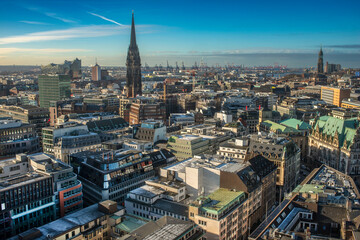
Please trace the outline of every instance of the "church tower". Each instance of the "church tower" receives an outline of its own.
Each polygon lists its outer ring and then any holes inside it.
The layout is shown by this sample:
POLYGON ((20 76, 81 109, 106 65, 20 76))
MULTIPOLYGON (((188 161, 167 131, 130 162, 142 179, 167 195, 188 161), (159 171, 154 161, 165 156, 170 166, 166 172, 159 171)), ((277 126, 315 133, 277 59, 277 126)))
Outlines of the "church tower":
POLYGON ((126 94, 128 98, 132 98, 142 94, 141 73, 141 62, 140 58, 139 51, 136 41, 135 27, 134 20, 134 13, 132 13, 132 17, 131 34, 130 44, 128 50, 127 60, 126 61, 127 71, 126 90, 126 94))
POLYGON ((323 58, 323 54, 322 47, 321 47, 319 52, 318 59, 317 72, 320 73, 324 73, 323 58))

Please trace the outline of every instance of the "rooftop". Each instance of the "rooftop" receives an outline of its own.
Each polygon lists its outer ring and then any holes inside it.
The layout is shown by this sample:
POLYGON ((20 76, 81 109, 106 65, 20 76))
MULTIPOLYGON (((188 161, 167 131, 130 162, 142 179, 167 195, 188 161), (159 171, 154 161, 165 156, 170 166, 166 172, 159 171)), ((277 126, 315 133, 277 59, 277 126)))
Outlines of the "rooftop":
POLYGON ((359 121, 355 118, 346 119, 346 120, 341 119, 330 116, 321 116, 316 122, 314 128, 315 130, 319 129, 319 132, 328 136, 332 137, 338 137, 339 139, 339 147, 343 147, 345 142, 348 149, 353 142, 356 132, 356 131, 359 126, 359 121))
POLYGON ((283 125, 285 125, 296 129, 297 127, 298 126, 299 126, 299 130, 307 130, 311 129, 311 125, 310 125, 307 123, 303 121, 296 119, 293 118, 291 119, 284 120, 280 122, 283 125))
POLYGON ((310 184, 307 184, 303 185, 298 185, 299 189, 297 190, 301 193, 312 193, 316 194, 323 193, 324 191, 325 186, 323 185, 310 184))
POLYGON ((191 222, 178 219, 169 216, 165 216, 156 221, 157 222, 152 221, 144 225, 137 229, 131 234, 133 237, 128 239, 161 240, 172 240, 177 239, 185 233, 189 231, 195 224, 191 222))
POLYGON ((217 155, 203 155, 199 156, 195 156, 192 158, 186 159, 182 161, 178 162, 175 163, 163 168, 164 169, 169 171, 184 172, 186 167, 197 168, 205 167, 219 170, 223 171, 236 172, 247 166, 249 164, 241 164, 237 162, 232 160, 231 158, 217 155))
POLYGON ((130 192, 131 194, 140 195, 145 197, 152 198, 164 193, 166 191, 159 189, 159 188, 147 185, 143 185, 145 186, 142 186, 133 190, 130 192))
POLYGON ((95 204, 88 207, 75 212, 64 217, 49 223, 37 228, 42 234, 42 236, 36 239, 50 239, 47 237, 55 237, 77 227, 79 227, 96 219, 106 215, 106 214, 98 210, 98 204, 95 204))
POLYGON ((130 233, 137 229, 138 228, 146 224, 148 222, 141 219, 139 217, 135 217, 130 215, 125 215, 121 223, 115 226, 118 229, 120 229, 125 232, 130 233))
POLYGON ((335 195, 335 197, 345 197, 350 199, 354 202, 357 203, 360 198, 360 195, 357 187, 351 177, 327 166, 323 164, 320 168, 316 169, 299 185, 295 188, 293 192, 321 194, 322 193, 326 194, 335 195))
POLYGON ((25 184, 30 184, 28 183, 39 181, 37 180, 45 179, 50 176, 48 176, 43 174, 33 172, 29 172, 29 173, 18 175, 17 175, 14 177, 7 178, 2 180, 0 180, 0 190, 10 187, 16 187, 21 186, 25 184))
POLYGON ((177 135, 176 138, 187 141, 192 141, 198 139, 202 138, 201 137, 196 135, 177 135))
MULTIPOLYGON (((214 214, 218 214, 225 210, 227 208, 234 202, 238 199, 243 196, 245 196, 245 193, 241 191, 237 192, 222 188, 219 188, 219 189, 215 191, 206 197, 200 197, 195 201, 195 205, 198 205, 204 211, 209 212, 214 214)), ((194 201, 193 204, 191 205, 194 205, 194 201)))

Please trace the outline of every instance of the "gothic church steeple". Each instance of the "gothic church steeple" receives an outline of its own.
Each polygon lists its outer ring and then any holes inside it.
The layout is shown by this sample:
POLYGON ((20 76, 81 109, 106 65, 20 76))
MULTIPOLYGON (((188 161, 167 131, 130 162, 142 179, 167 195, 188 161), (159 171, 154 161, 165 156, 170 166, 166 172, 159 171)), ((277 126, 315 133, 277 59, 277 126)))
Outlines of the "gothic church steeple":
POLYGON ((139 51, 136 41, 135 27, 134 18, 134 13, 133 11, 132 15, 131 36, 126 63, 127 68, 126 93, 127 97, 132 98, 142 94, 141 71, 141 62, 140 58, 139 51))

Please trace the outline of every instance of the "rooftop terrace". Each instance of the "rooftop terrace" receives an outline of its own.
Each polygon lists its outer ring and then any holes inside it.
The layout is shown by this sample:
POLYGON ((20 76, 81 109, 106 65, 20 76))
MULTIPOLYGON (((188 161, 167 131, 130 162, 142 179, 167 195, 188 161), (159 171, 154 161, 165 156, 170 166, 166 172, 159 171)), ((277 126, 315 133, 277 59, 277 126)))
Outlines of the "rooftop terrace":
POLYGON ((206 197, 199 197, 196 201, 192 203, 193 206, 197 206, 201 208, 203 211, 218 215, 227 209, 233 203, 243 196, 245 196, 245 193, 241 191, 237 192, 222 188, 219 188, 219 189, 215 191, 206 197))

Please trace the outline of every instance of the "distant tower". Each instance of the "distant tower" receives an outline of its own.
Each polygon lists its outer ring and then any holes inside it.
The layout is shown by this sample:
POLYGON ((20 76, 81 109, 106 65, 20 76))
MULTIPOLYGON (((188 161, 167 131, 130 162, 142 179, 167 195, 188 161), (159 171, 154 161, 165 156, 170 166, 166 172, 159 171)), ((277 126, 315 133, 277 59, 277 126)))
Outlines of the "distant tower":
POLYGON ((319 52, 318 59, 317 72, 320 73, 324 73, 323 54, 322 47, 321 47, 319 52))
POLYGON ((130 44, 128 49, 128 53, 126 62, 127 70, 127 78, 126 83, 127 93, 127 97, 132 98, 130 97, 135 97, 138 95, 142 95, 141 71, 141 62, 138 47, 136 41, 135 29, 134 18, 134 13, 133 11, 132 16, 131 35, 130 44))
POLYGON ((184 62, 182 60, 182 70, 185 70, 184 62))
POLYGON ((97 81, 101 80, 101 67, 98 65, 97 60, 97 59, 95 60, 96 64, 92 67, 92 79, 93 81, 97 81))

